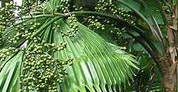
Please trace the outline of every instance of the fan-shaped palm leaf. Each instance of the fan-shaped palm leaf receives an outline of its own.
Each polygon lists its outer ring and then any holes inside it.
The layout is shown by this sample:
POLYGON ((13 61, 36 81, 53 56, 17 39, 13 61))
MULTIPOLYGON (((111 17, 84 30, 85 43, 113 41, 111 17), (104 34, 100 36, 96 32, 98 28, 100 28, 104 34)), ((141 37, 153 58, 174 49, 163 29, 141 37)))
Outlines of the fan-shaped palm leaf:
MULTIPOLYGON (((49 43, 53 43, 58 46, 62 42, 66 42, 67 46, 64 50, 60 51, 61 52, 57 51, 53 53, 46 52, 53 57, 61 60, 65 60, 70 58, 74 59, 73 65, 68 67, 67 70, 68 74, 65 79, 64 83, 62 84, 64 88, 67 92, 76 92, 79 90, 85 92, 87 87, 92 92, 96 90, 97 92, 106 91, 106 84, 110 90, 114 89, 111 87, 116 87, 116 85, 121 85, 121 83, 125 83, 127 81, 131 78, 133 73, 130 67, 134 67, 136 68, 134 59, 129 55, 117 49, 117 53, 114 48, 113 50, 111 47, 105 40, 95 33, 89 29, 78 22, 72 22, 73 26, 74 25, 78 26, 77 31, 76 35, 75 33, 73 37, 71 36, 63 36, 64 33, 71 32, 68 30, 74 30, 69 26, 71 23, 67 20, 62 19, 64 18, 57 17, 51 18, 45 17, 43 18, 31 19, 24 23, 29 26, 30 25, 29 21, 33 22, 36 20, 40 20, 37 22, 42 25, 37 26, 32 33, 31 36, 36 37, 41 37, 41 42, 44 41, 49 43)), ((10 59, 5 59, 7 63, 2 63, 5 61, 1 61, 1 65, 3 64, 2 69, 0 73, 1 81, 1 86, 2 92, 6 92, 4 90, 18 89, 20 87, 15 85, 20 85, 17 81, 19 78, 21 60, 23 63, 22 57, 23 53, 19 51, 19 54, 12 55, 10 59)), ((26 51, 33 43, 34 45, 34 40, 29 40, 27 38, 23 38, 24 40, 20 39, 17 43, 11 44, 8 42, 5 43, 10 45, 5 46, 14 46, 17 48, 19 48, 21 44, 28 40, 26 51)), ((13 37, 17 34, 16 29, 15 31, 16 25, 10 28, 5 32, 9 37, 13 37)), ((16 26, 22 26, 22 23, 16 26)), ((6 36, 3 37, 6 38, 6 36)))

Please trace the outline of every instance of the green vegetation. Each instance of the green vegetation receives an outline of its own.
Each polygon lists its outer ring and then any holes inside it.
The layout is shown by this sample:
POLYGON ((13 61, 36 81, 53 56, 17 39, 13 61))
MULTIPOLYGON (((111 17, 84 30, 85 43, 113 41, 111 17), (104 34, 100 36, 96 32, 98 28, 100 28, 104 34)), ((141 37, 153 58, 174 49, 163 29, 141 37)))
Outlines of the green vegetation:
POLYGON ((178 1, 174 0, 171 1, 161 0, 82 0, 24 0, 22 6, 18 6, 11 2, 3 3, 3 7, 0 10, 0 92, 80 92, 135 92, 178 92, 177 71, 178 40, 177 19, 178 9, 177 5, 178 1), (19 11, 17 14, 14 13, 15 9, 19 11))

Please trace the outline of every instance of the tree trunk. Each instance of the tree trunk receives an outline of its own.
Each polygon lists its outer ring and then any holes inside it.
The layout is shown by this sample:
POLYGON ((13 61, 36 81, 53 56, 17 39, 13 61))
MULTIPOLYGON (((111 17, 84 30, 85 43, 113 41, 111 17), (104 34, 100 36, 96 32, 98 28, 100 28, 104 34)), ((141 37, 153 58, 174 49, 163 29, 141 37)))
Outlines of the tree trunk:
POLYGON ((166 69, 163 75, 164 75, 163 82, 165 88, 165 92, 175 92, 175 87, 178 86, 176 82, 177 82, 177 67, 178 63, 177 65, 178 59, 178 29, 177 31, 178 27, 177 29, 178 25, 178 21, 177 23, 178 16, 177 3, 173 3, 173 8, 172 6, 173 12, 173 13, 170 19, 168 19, 168 26, 167 30, 168 29, 167 33, 168 35, 168 39, 169 45, 167 54, 168 56, 168 62, 171 62, 171 66, 168 67, 168 69, 166 69))
POLYGON ((165 88, 165 92, 175 92, 176 78, 176 70, 177 64, 172 64, 172 66, 167 70, 169 71, 164 72, 163 83, 165 88))

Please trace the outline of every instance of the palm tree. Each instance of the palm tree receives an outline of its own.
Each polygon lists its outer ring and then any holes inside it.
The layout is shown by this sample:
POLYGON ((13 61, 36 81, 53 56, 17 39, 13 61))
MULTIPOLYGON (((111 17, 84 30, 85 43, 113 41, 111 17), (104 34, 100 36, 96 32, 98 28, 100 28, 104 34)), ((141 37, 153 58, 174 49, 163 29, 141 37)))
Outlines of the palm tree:
POLYGON ((77 92, 79 91, 84 92, 88 91, 95 92, 116 92, 121 91, 125 92, 136 91, 160 91, 173 92, 177 91, 177 77, 177 38, 177 12, 177 1, 175 0, 170 1, 160 0, 155 1, 153 0, 145 1, 137 0, 77 0, 55 0, 36 2, 36 0, 31 2, 27 1, 20 9, 19 17, 14 20, 13 13, 7 12, 13 9, 12 5, 10 4, 0 11, 2 24, 0 22, 1 36, 1 45, 0 78, 0 90, 3 92, 15 92, 20 90, 25 91, 47 91, 77 92), (136 56, 138 63, 133 59, 133 56, 128 54, 121 50, 122 49, 136 56), (139 64, 139 70, 137 70, 136 64, 139 64), (12 21, 6 21, 7 18, 12 21), (133 76, 135 72, 136 76, 133 76), (118 46, 123 46, 123 48, 118 46), (163 83, 163 88, 161 87, 163 83))
MULTIPOLYGON (((56 91, 77 92, 79 90, 83 92, 88 91, 86 90, 100 92, 108 90, 113 91, 118 89, 118 85, 125 84, 132 76, 133 72, 131 67, 138 68, 135 66, 136 62, 133 58, 133 56, 121 51, 119 47, 111 43, 106 42, 104 39, 87 27, 82 24, 78 21, 79 17, 83 15, 84 12, 77 11, 72 13, 70 9, 71 6, 68 6, 70 2, 65 0, 52 0, 46 3, 42 3, 38 6, 32 6, 38 4, 31 2, 26 2, 23 7, 19 7, 21 10, 18 17, 14 17, 13 10, 13 3, 6 4, 6 6, 1 9, 1 57, 0 68, 1 66, 0 75, 0 92, 8 92, 29 91, 37 91, 41 92, 45 91, 56 92, 56 91)), ((86 16, 95 13, 87 11, 86 16)))

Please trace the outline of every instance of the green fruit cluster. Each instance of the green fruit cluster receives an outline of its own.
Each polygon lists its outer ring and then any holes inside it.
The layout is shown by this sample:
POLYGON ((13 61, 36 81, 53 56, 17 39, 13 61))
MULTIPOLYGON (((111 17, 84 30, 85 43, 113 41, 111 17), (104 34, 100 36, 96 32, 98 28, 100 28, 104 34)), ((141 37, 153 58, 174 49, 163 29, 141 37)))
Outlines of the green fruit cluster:
POLYGON ((89 27, 94 29, 95 30, 99 29, 104 30, 105 29, 104 25, 105 26, 102 22, 101 24, 101 20, 102 18, 98 16, 97 17, 93 16, 89 16, 87 22, 88 20, 89 26, 89 27))
POLYGON ((106 1, 108 0, 99 0, 95 8, 96 11, 99 12, 110 14, 112 14, 118 16, 124 20, 125 21, 129 23, 134 24, 134 20, 133 22, 134 17, 127 11, 123 8, 121 7, 117 7, 111 2, 106 1))
POLYGON ((126 35, 127 33, 125 29, 123 28, 117 28, 115 26, 113 30, 111 30, 111 35, 112 39, 116 42, 115 43, 121 46, 126 46, 129 39, 128 39, 126 35))
MULTIPOLYGON (((96 5, 95 8, 94 12, 95 11, 99 13, 109 14, 117 17, 121 19, 121 20, 133 25, 135 25, 136 22, 135 21, 136 18, 128 11, 121 7, 116 7, 113 2, 109 2, 108 0, 99 0, 96 5)), ((107 29, 107 25, 113 25, 114 28, 118 28, 119 23, 116 23, 115 20, 108 18, 100 16, 94 15, 93 16, 89 15, 83 16, 85 15, 81 16, 78 17, 79 21, 80 21, 91 29, 96 31, 97 30, 103 30, 107 29)), ((120 28, 122 29, 122 24, 121 27, 119 27, 120 28)))
POLYGON ((77 19, 73 13, 70 17, 67 18, 69 19, 67 19, 69 23, 67 24, 69 24, 69 28, 70 30, 65 33, 64 34, 69 37, 74 37, 75 35, 78 31, 78 25, 76 24, 77 20, 77 19))
POLYGON ((25 58, 22 65, 23 69, 22 68, 21 79, 21 91, 23 92, 35 90, 39 92, 47 91, 50 92, 57 92, 57 85, 62 82, 64 77, 67 73, 66 72, 66 67, 64 66, 71 64, 73 60, 74 59, 62 60, 56 59, 48 53, 49 53, 52 51, 53 54, 56 48, 57 49, 60 51, 66 47, 66 43, 61 43, 61 45, 60 46, 56 46, 55 44, 44 43, 42 44, 35 44, 30 47, 29 48, 27 52, 26 50, 25 58))
POLYGON ((13 2, 9 2, 11 3, 6 3, 4 7, 0 8, 0 31, 6 29, 4 28, 11 25, 15 22, 14 11, 15 10, 14 3, 13 2))
MULTIPOLYGON (((31 40, 35 41, 39 40, 37 38, 39 37, 35 37, 31 35, 34 34, 37 30, 37 29, 40 25, 40 23, 31 22, 29 23, 23 23, 20 25, 14 26, 13 29, 14 27, 14 32, 16 33, 10 35, 12 35, 12 36, 7 37, 7 40, 11 43, 16 43, 23 39, 27 40, 31 40)), ((9 35, 11 34, 3 34, 5 35, 9 35)))
MULTIPOLYGON (((14 53, 18 52, 18 49, 17 49, 13 47, 7 47, 9 48, 4 48, 0 50, 0 62, 5 60, 6 58, 14 53)), ((0 64, 0 66, 1 66, 1 65, 0 64)))

